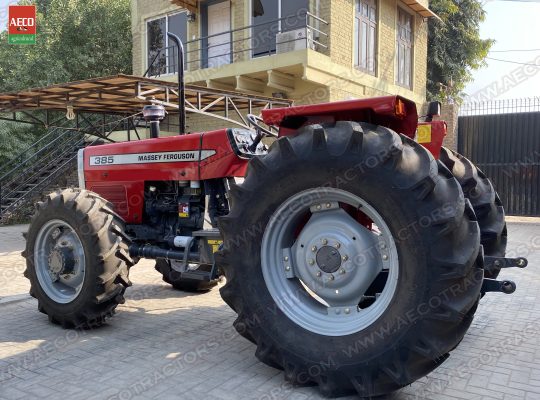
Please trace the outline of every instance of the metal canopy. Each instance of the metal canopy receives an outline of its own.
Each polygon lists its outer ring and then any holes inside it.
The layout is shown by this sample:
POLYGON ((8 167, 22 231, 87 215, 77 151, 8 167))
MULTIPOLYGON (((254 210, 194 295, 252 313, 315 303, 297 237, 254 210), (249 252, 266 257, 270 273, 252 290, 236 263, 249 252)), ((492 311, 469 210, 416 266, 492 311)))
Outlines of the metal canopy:
MULTIPOLYGON (((178 113, 178 96, 177 83, 155 79, 124 75, 117 75, 55 85, 18 92, 0 94, 0 113, 13 113, 22 111, 27 112, 31 110, 50 110, 65 111, 71 106, 76 113, 96 113, 124 115, 135 114, 141 111, 143 106, 152 102, 163 104, 170 113, 178 113)), ((218 118, 229 120, 229 112, 238 114, 242 120, 240 109, 250 113, 253 108, 260 109, 279 107, 289 107, 293 101, 286 100, 190 85, 186 85, 186 111, 216 117, 216 112, 221 114, 218 118)))

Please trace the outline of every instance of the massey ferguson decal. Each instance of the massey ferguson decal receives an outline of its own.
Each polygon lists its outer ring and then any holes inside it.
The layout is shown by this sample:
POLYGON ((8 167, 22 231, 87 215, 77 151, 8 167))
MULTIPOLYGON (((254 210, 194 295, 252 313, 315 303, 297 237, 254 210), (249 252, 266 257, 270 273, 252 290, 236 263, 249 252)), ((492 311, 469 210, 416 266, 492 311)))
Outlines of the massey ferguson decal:
POLYGON ((216 154, 216 151, 212 150, 204 150, 200 151, 197 150, 193 151, 160 152, 146 153, 123 154, 111 155, 90 156, 90 166, 115 165, 140 164, 157 163, 185 162, 202 161, 216 154))

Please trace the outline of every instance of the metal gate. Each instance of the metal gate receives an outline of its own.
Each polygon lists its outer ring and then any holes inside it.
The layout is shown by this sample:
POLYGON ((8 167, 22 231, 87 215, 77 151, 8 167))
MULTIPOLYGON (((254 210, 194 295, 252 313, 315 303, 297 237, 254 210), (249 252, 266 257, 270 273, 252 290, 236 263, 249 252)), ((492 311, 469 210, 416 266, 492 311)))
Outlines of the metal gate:
POLYGON ((493 183, 501 198, 507 215, 532 216, 540 216, 540 98, 517 100, 501 100, 482 103, 469 103, 462 106, 458 123, 458 151, 471 160, 482 170, 493 183))

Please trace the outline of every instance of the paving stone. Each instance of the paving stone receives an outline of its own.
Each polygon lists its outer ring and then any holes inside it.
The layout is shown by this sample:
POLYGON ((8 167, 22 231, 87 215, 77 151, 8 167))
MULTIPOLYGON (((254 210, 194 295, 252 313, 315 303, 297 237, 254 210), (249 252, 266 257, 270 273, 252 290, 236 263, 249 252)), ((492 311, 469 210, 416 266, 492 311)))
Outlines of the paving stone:
MULTIPOLYGON (((103 329, 74 333, 48 323, 46 316, 38 312, 35 299, 26 298, 21 301, 0 304, 0 400, 39 399, 99 400, 126 398, 130 400, 146 399, 219 400, 322 400, 317 389, 312 387, 294 388, 283 381, 283 373, 259 362, 254 355, 255 346, 239 336, 230 327, 236 316, 222 301, 217 289, 201 294, 189 294, 172 290, 154 270, 152 262, 144 261, 132 269, 131 278, 135 285, 128 290, 126 303, 118 307, 117 314, 103 329)), ((529 267, 523 270, 504 270, 500 276, 515 281, 519 289, 513 295, 489 294, 482 299, 468 334, 446 362, 433 373, 390 396, 387 400, 540 400, 540 249, 529 249, 529 267)), ((0 298, 28 294, 28 282, 22 275, 26 264, 19 254, 24 245, 20 234, 26 226, 0 227, 0 298)), ((509 223, 509 253, 522 248, 540 229, 540 222, 535 224, 509 223)))

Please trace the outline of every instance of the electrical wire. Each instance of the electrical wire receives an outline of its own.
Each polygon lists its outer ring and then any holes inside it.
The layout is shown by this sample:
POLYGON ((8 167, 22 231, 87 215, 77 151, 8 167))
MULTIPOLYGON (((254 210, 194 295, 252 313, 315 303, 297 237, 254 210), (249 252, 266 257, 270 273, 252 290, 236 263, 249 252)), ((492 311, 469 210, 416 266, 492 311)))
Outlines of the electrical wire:
POLYGON ((524 63, 515 61, 499 59, 490 57, 486 57, 486 59, 502 62, 510 63, 515 64, 530 66, 532 66, 540 68, 540 65, 529 63, 524 63))
POLYGON ((536 51, 540 51, 540 49, 509 49, 507 50, 490 50, 490 53, 495 53, 512 52, 523 52, 536 51))

